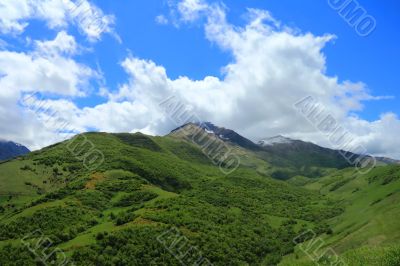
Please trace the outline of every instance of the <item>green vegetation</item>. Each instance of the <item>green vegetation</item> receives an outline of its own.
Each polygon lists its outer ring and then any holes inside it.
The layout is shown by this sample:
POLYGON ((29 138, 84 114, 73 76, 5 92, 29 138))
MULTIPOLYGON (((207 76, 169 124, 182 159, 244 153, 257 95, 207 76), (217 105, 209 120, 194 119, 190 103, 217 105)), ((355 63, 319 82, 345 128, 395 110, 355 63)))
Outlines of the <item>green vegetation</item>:
POLYGON ((68 150, 68 142, 59 143, 15 160, 0 164, 0 265, 38 265, 38 260, 21 240, 36 242, 39 237, 31 233, 38 230, 53 242, 51 250, 62 249, 68 258, 77 265, 179 265, 179 260, 157 238, 171 228, 177 228, 188 242, 188 246, 195 247, 215 265, 311 265, 308 257, 294 244, 293 239, 303 232, 310 229, 323 239, 326 247, 332 247, 350 265, 397 265, 399 261, 400 219, 400 166, 379 166, 367 175, 361 175, 349 168, 340 170, 326 167, 286 167, 287 161, 275 164, 274 158, 264 159, 268 155, 232 146, 243 161, 242 165, 229 175, 225 175, 195 146, 174 136, 160 137, 151 137, 141 134, 122 134, 88 133, 75 139, 84 147, 85 139, 90 140, 104 155, 104 162, 94 171, 85 168, 81 161, 68 150))

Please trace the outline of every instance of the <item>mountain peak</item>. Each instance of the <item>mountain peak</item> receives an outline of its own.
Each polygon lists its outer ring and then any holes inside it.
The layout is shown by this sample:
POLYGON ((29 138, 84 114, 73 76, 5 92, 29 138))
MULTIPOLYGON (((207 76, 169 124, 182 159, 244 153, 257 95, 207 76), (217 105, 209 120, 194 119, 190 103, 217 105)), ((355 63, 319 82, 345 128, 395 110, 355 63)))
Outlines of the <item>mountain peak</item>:
POLYGON ((0 161, 6 160, 22 155, 24 155, 30 152, 30 150, 21 144, 10 141, 4 140, 0 140, 0 161))
POLYGON ((215 136, 223 141, 227 141, 247 149, 255 150, 259 150, 261 148, 250 140, 242 136, 233 130, 222 127, 217 126, 210 122, 198 122, 196 123, 188 123, 181 126, 173 130, 169 133, 173 135, 178 135, 186 128, 191 126, 195 126, 201 128, 206 132, 215 136))

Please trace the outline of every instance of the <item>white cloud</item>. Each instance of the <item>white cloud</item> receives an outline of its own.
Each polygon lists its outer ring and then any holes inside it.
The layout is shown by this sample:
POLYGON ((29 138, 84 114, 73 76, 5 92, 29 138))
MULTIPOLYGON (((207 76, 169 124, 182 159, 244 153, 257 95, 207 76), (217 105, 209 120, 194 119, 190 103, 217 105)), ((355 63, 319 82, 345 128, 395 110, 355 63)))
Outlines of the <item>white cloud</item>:
MULTIPOLYGON (((35 42, 36 49, 30 52, 0 51, 0 135, 2 138, 9 139, 20 142, 35 148, 50 144, 56 140, 60 140, 60 136, 55 135, 53 131, 43 126, 41 120, 35 115, 21 107, 19 102, 23 95, 35 92, 61 97, 75 97, 85 95, 90 87, 89 80, 98 78, 98 73, 86 66, 79 64, 69 56, 74 53, 76 46, 75 39, 64 32, 60 32, 54 40, 48 41, 35 42)), ((64 99, 61 106, 68 107, 67 103, 64 99)))
POLYGON ((26 18, 32 15, 32 10, 29 1, 14 1, 0 0, 0 32, 3 33, 18 33, 23 31, 28 24, 28 23, 21 19, 26 18))
POLYGON ((103 33, 112 33, 112 35, 118 39, 120 38, 113 32, 112 26, 114 25, 115 20, 114 16, 110 15, 105 15, 100 8, 92 4, 87 0, 83 0, 75 2, 68 0, 61 0, 67 3, 67 12, 68 16, 78 27, 82 32, 88 36, 90 40, 98 40, 103 33))
POLYGON ((381 115, 379 119, 371 122, 357 117, 351 116, 346 119, 344 123, 345 127, 351 132, 355 138, 355 142, 362 145, 372 154, 379 156, 383 156, 400 159, 400 153, 398 149, 400 142, 397 136, 400 131, 400 121, 398 116, 393 113, 386 113, 381 115))
POLYGON ((36 48, 39 52, 39 53, 52 55, 54 56, 60 54, 75 54, 75 53, 77 49, 77 44, 74 37, 70 35, 69 35, 64 31, 60 31, 62 32, 59 32, 54 40, 46 41, 35 41, 36 48))
MULTIPOLYGON (((205 37, 232 55, 232 61, 223 68, 224 77, 207 76, 200 80, 193 80, 184 76, 174 79, 168 77, 166 69, 152 61, 130 56, 121 63, 130 80, 124 84, 114 94, 102 88, 101 94, 109 98, 109 102, 92 107, 79 108, 70 102, 54 101, 53 108, 75 128, 81 132, 89 128, 112 132, 126 132, 139 131, 156 134, 165 134, 176 126, 159 107, 159 103, 168 97, 175 96, 191 106, 200 118, 235 130, 253 140, 279 134, 311 141, 330 146, 329 141, 293 109, 293 104, 306 96, 311 95, 316 99, 350 132, 356 136, 356 140, 367 148, 370 153, 400 158, 400 152, 396 149, 400 144, 400 139, 394 135, 400 130, 400 121, 395 114, 383 114, 379 120, 369 122, 353 115, 355 111, 362 110, 364 101, 387 99, 386 97, 372 96, 365 83, 348 81, 340 82, 338 77, 326 75, 326 59, 323 49, 335 36, 331 35, 317 36, 311 33, 302 33, 297 30, 284 26, 266 11, 249 8, 247 16, 248 22, 243 28, 230 24, 226 18, 226 8, 218 4, 208 4, 203 1, 186 0, 179 3, 175 10, 181 17, 182 21, 188 22, 200 19, 204 22, 205 37)), ((68 79, 69 83, 62 86, 64 94, 77 95, 82 91, 78 83, 80 71, 73 71, 68 79)), ((28 66, 43 67, 46 57, 34 58, 30 55, 13 53, 13 56, 25 59, 28 66), (32 65, 28 61, 39 60, 32 65)), ((57 46, 57 38, 52 42, 42 42, 37 46, 59 47, 53 50, 59 53, 73 50, 72 41, 64 47, 57 46)), ((29 74, 25 86, 35 84, 47 84, 34 80, 29 74)), ((82 67, 60 56, 59 60, 65 60, 71 64, 71 69, 82 67)), ((37 140, 39 146, 48 142, 37 140)), ((25 138, 29 139, 35 135, 27 134, 25 138)), ((61 34, 58 40, 67 38, 61 34)), ((1 55, 5 56, 0 51, 0 70, 1 68, 1 55)), ((46 86, 48 91, 55 86, 46 86)), ((22 66, 21 62, 14 70, 22 66)), ((15 93, 15 100, 20 95, 15 93)), ((57 84, 55 80, 49 84, 57 84)))
POLYGON ((11 94, 19 92, 36 91, 49 92, 62 95, 77 96, 83 96, 87 87, 89 78, 93 77, 97 74, 93 70, 77 63, 72 59, 58 55, 54 55, 43 54, 37 51, 30 53, 7 51, 0 51, 0 68, 3 74, 0 80, 1 91, 5 94, 11 94))
POLYGON ((159 15, 157 16, 156 16, 155 20, 157 24, 164 25, 166 25, 170 22, 169 21, 164 15, 159 15))
MULTIPOLYGON (((171 79, 167 76, 165 68, 151 61, 132 57, 125 60, 122 65, 131 77, 130 82, 121 87, 119 92, 110 96, 113 101, 123 101, 144 102, 152 110, 156 110, 159 102, 171 95, 175 95, 194 107, 199 117, 236 130, 254 140, 272 135, 283 134, 312 141, 329 146, 324 136, 318 132, 294 110, 293 104, 307 95, 312 95, 336 118, 372 153, 400 158, 400 153, 395 149, 400 143, 396 138, 385 138, 384 132, 391 127, 394 133, 400 121, 395 117, 388 118, 384 116, 379 121, 369 122, 350 115, 355 111, 363 110, 363 101, 387 99, 387 97, 377 97, 370 94, 366 85, 361 82, 339 82, 337 78, 326 75, 326 59, 322 50, 335 36, 330 35, 316 36, 310 33, 300 33, 296 30, 283 26, 266 11, 253 9, 249 9, 247 26, 237 27, 226 21, 225 7, 217 4, 208 5, 201 1, 186 1, 178 4, 178 11, 182 16, 182 21, 192 21, 204 16, 206 20, 205 33, 207 38, 232 54, 235 59, 223 69, 225 74, 222 79, 210 76, 200 80, 192 80, 186 77, 171 79)), ((166 115, 155 116, 153 111, 148 111, 148 119, 156 133, 162 133, 176 125, 165 126, 166 115)))
POLYGON ((111 33, 114 22, 114 17, 110 15, 106 15, 96 6, 92 4, 87 0, 71 1, 73 0, 17 0, 13 1, 5 0, 0 0, 0 33, 14 35, 22 33, 29 24, 29 20, 34 19, 45 21, 50 29, 57 29, 64 28, 69 24, 76 25, 81 32, 89 38, 87 39, 94 41, 99 39, 103 33, 111 33))
POLYGON ((184 21, 193 21, 199 18, 200 14, 208 9, 208 5, 202 0, 186 0, 178 3, 177 7, 184 21))

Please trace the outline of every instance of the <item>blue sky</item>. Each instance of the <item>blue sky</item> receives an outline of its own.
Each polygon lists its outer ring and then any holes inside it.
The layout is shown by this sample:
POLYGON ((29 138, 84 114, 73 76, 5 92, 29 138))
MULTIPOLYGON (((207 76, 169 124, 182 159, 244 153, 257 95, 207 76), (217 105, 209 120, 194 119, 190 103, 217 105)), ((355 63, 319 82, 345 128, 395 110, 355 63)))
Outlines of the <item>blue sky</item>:
MULTIPOLYGON (((222 2, 228 7, 228 18, 231 23, 242 26, 245 22, 243 15, 248 7, 269 10, 275 18, 292 27, 297 28, 303 32, 311 32, 317 35, 329 33, 336 35, 337 39, 327 45, 324 51, 327 57, 327 73, 342 80, 363 81, 374 95, 400 96, 398 88, 399 78, 395 73, 400 61, 400 31, 398 30, 400 19, 398 12, 400 5, 398 1, 386 1, 381 3, 373 0, 362 0, 358 2, 377 20, 377 26, 373 33, 366 37, 361 37, 328 5, 327 1, 314 1, 310 0, 298 1, 289 0, 277 1, 266 0, 232 1, 227 0, 222 2)), ((126 74, 118 65, 129 53, 141 58, 150 59, 166 68, 170 77, 175 78, 183 75, 195 79, 201 79, 208 75, 221 76, 221 68, 231 61, 231 56, 204 38, 204 30, 197 23, 177 26, 156 24, 156 16, 170 13, 167 1, 159 0, 137 1, 92 1, 107 14, 114 14, 116 19, 115 30, 122 40, 120 44, 112 35, 105 35, 101 42, 91 43, 71 27, 71 31, 79 42, 92 48, 92 52, 78 56, 77 60, 96 68, 100 66, 104 74, 106 85, 111 89, 115 89, 126 80, 126 74)), ((385 101, 365 103, 366 107, 359 115, 369 120, 377 119, 381 113, 390 111, 400 113, 400 106, 395 99, 385 101)), ((33 21, 22 36, 38 39, 54 38, 57 32, 48 29, 43 22, 33 21)), ((106 101, 101 97, 91 96, 75 100, 81 106, 91 106, 106 101)), ((26 49, 19 41, 12 38, 5 38, 17 49, 26 49)))
MULTIPOLYGON (((10 2, 4 2, 0 22, 0 66, 24 64, 21 58, 32 64, 12 79, 12 67, 1 69, 5 90, 18 92, 20 96, 31 91, 40 91, 49 102, 78 131, 94 130, 109 131, 141 131, 154 134, 164 134, 176 125, 166 122, 165 115, 155 112, 151 104, 163 94, 177 93, 204 118, 234 129, 254 140, 277 133, 315 141, 329 147, 329 142, 303 122, 303 126, 289 121, 292 94, 300 96, 310 94, 317 96, 348 129, 375 154, 396 156, 400 153, 386 151, 393 143, 382 143, 384 132, 397 130, 400 114, 397 65, 400 61, 399 2, 394 0, 381 2, 369 0, 350 1, 360 5, 376 22, 376 29, 367 36, 361 36, 328 4, 335 1, 253 0, 246 1, 180 0, 115 1, 93 0, 52 0, 48 6, 36 0, 21 0, 18 9, 10 2), (107 27, 100 33, 92 32, 81 20, 96 13, 107 27), (43 75, 21 85, 16 79, 25 73, 35 75, 40 68, 43 75), (82 3, 86 15, 71 14, 71 5, 82 3), (258 110, 260 99, 273 102, 270 107, 258 110), (104 114, 104 122, 94 123, 95 114, 104 114), (246 82, 254 68, 254 83, 246 82), (290 82, 299 82, 298 92, 290 82), (251 37, 265 39, 258 44, 251 37), (257 45, 254 51, 245 50, 253 45, 257 45), (211 110, 209 106, 216 106, 221 109, 211 110), (374 96, 391 96, 382 99, 374 96), (293 55, 293 65, 288 55, 293 55), (239 70, 250 73, 241 75, 239 70), (277 48, 274 42, 282 42, 277 48), (52 75, 52 66, 57 69, 52 75), (384 128, 393 123, 393 128, 384 128), (212 29, 223 29, 216 33, 212 29), (252 26, 252 19, 258 23, 252 26), (235 36, 242 41, 235 42, 235 36)), ((11 130, 4 129, 3 138, 14 138, 34 147, 40 147, 61 139, 47 132, 42 134, 37 145, 37 129, 42 121, 30 126, 26 121, 11 130), (23 136, 14 136, 22 127, 30 133, 23 136)), ((8 106, 19 97, 10 93, 4 100, 8 106)), ((14 118, 27 117, 24 110, 18 109, 14 118)))
MULTIPOLYGON (((226 0, 225 4, 228 8, 228 20, 235 25, 244 25, 243 13, 249 7, 269 10, 273 16, 286 24, 299 29, 304 32, 311 32, 317 35, 331 33, 337 35, 337 40, 327 45, 324 51, 327 57, 327 74, 336 75, 342 80, 362 81, 367 84, 373 95, 387 95, 399 97, 400 93, 398 89, 399 77, 395 73, 400 61, 400 33, 399 29, 400 17, 397 11, 400 9, 400 1, 391 1, 379 2, 371 0, 362 0, 358 2, 377 20, 377 26, 373 33, 366 37, 361 37, 324 1, 314 1, 310 0, 298 1, 289 0, 277 1, 266 0, 232 1, 226 0)), ((108 86, 113 87, 125 80, 125 72, 121 69, 115 69, 115 63, 123 60, 129 51, 134 55, 143 58, 151 59, 155 62, 166 67, 169 76, 173 78, 184 75, 194 79, 201 79, 208 75, 221 76, 221 68, 231 60, 230 54, 223 51, 204 38, 204 30, 198 25, 182 25, 178 28, 170 25, 160 25, 156 23, 154 18, 161 14, 168 14, 169 10, 166 1, 154 0, 147 1, 95 1, 105 12, 115 14, 117 19, 116 30, 123 40, 123 44, 118 44, 113 38, 107 37, 100 43, 96 45, 96 52, 95 56, 106 74, 108 86)), ((382 102, 368 102, 365 109, 359 115, 369 120, 377 119, 380 113, 392 111, 400 114, 400 106, 396 100, 389 100, 382 102)))

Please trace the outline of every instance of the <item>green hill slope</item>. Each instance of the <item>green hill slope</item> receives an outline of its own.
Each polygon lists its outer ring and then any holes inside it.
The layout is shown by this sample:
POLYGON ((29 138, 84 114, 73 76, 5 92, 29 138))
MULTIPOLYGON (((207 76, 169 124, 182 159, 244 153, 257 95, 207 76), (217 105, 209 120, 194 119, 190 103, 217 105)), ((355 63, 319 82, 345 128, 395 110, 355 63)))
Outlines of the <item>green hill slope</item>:
POLYGON ((68 150, 68 142, 57 144, 19 159, 0 165, 0 178, 2 186, 0 234, 0 265, 14 264, 10 257, 16 256, 27 265, 35 265, 35 258, 29 250, 25 249, 21 239, 36 241, 38 237, 31 233, 38 230, 53 241, 52 247, 62 249, 68 257, 78 265, 166 265, 176 265, 180 262, 156 238, 170 228, 176 228, 186 237, 191 246, 195 246, 215 265, 259 264, 263 262, 267 265, 277 264, 282 256, 291 252, 294 245, 290 240, 303 229, 310 227, 322 233, 327 229, 323 221, 340 213, 340 208, 317 193, 260 175, 254 169, 242 166, 227 177, 195 146, 172 137, 151 137, 140 134, 121 134, 89 133, 77 138, 77 143, 89 140, 104 154, 104 162, 94 171, 87 170, 68 150))
POLYGON ((395 166, 377 168, 366 176, 359 176, 351 169, 323 169, 327 176, 316 178, 295 176, 287 182, 272 178, 270 173, 275 167, 251 151, 232 146, 243 161, 238 169, 226 175, 197 146, 176 136, 152 137, 138 133, 130 134, 89 133, 79 136, 71 142, 65 141, 15 160, 0 164, 0 265, 43 265, 43 254, 47 255, 47 263, 52 260, 60 262, 66 258, 77 265, 193 265, 196 261, 202 265, 276 265, 283 259, 287 266, 308 261, 292 240, 307 230, 312 230, 339 253, 350 258, 368 252, 378 260, 377 251, 357 248, 381 246, 389 255, 396 251, 396 247, 388 247, 399 242, 398 213, 399 168, 395 166), (83 154, 93 148, 101 152, 105 156, 96 169, 85 167, 83 154), (51 241, 51 247, 42 252, 44 238, 51 241))
MULTIPOLYGON (((309 189, 316 191, 340 202, 340 205, 344 207, 344 212, 338 216, 328 221, 332 231, 321 236, 325 247, 333 248, 338 254, 342 254, 344 260, 350 265, 398 265, 400 261, 400 222, 400 167, 396 165, 377 167, 364 176, 352 169, 346 169, 317 180, 312 180, 303 186, 309 189)), ((295 257, 301 257, 300 261, 292 260, 294 256, 287 257, 289 263, 284 265, 292 265, 301 261, 306 261, 304 265, 312 265, 300 249, 295 257)))

